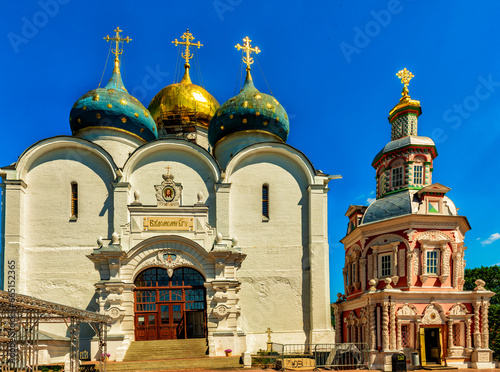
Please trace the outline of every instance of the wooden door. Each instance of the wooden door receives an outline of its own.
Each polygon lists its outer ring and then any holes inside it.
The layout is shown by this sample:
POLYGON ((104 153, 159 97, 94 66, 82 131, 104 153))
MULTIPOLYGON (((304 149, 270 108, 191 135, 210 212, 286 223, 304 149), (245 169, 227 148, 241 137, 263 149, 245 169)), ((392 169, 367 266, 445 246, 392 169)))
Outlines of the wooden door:
POLYGON ((171 321, 172 328, 172 332, 173 338, 180 339, 186 339, 185 328, 185 320, 183 308, 184 303, 180 303, 171 305, 172 313, 172 323, 171 321))

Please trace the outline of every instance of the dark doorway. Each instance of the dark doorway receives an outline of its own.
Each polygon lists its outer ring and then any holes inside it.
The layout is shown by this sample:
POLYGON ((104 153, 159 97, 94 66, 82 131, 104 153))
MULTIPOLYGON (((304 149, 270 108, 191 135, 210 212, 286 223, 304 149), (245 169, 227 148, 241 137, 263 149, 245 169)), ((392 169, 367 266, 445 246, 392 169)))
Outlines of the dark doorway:
POLYGON ((440 328, 423 328, 424 332, 425 352, 425 359, 427 364, 441 364, 441 356, 440 333, 440 328))
POLYGON ((206 337, 206 293, 203 276, 196 270, 184 267, 176 269, 170 278, 166 269, 155 267, 142 271, 137 277, 134 283, 136 287, 135 292, 135 332, 136 340, 154 340, 169 339, 202 338, 206 337))

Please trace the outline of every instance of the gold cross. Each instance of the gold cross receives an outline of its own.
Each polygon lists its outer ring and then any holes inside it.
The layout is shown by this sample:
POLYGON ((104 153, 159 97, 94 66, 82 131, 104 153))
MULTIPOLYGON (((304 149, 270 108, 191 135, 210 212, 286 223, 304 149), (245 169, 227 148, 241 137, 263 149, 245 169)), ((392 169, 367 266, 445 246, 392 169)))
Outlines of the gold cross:
POLYGON ((404 86, 402 94, 404 98, 405 97, 408 96, 408 86, 410 82, 410 80, 415 76, 405 68, 404 69, 399 71, 396 75, 397 75, 397 77, 401 79, 401 82, 404 86))
POLYGON ((246 55, 247 56, 243 56, 243 61, 247 66, 246 70, 250 72, 250 65, 254 62, 252 57, 250 53, 253 52, 256 54, 260 53, 260 49, 257 47, 252 48, 250 45, 251 40, 247 37, 243 38, 244 44, 242 47, 239 43, 234 47, 239 50, 243 49, 245 51, 246 55))
POLYGON ((191 41, 195 39, 189 31, 189 29, 187 29, 187 30, 181 37, 181 38, 186 41, 182 42, 176 39, 171 42, 175 44, 175 46, 181 45, 185 45, 186 46, 185 53, 181 53, 183 59, 184 58, 187 64, 189 65, 189 59, 193 58, 193 56, 190 52, 189 46, 190 47, 191 46, 198 47, 198 50, 202 45, 199 40, 197 43, 191 43, 191 41))
POLYGON ((115 67, 118 67, 118 63, 119 59, 118 56, 122 54, 124 49, 119 47, 120 42, 128 42, 133 40, 128 37, 128 35, 126 38, 122 38, 120 34, 123 30, 122 30, 118 27, 114 30, 116 33, 115 37, 109 37, 109 35, 108 35, 102 39, 106 40, 107 42, 111 41, 115 41, 116 43, 115 49, 112 49, 112 52, 115 56, 115 67))
POLYGON ((167 171, 167 174, 170 174, 170 170, 173 169, 168 165, 165 167, 167 171))
POLYGON ((271 342, 271 333, 273 333, 270 328, 271 327, 268 327, 266 332, 264 332, 268 334, 268 342, 271 342))

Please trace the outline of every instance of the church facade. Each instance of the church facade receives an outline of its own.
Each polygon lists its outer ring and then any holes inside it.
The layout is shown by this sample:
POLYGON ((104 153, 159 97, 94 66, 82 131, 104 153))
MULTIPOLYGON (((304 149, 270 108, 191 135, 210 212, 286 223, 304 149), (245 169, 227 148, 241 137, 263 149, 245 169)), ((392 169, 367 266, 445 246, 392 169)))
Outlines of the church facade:
MULTIPOLYGON (((161 90, 146 108, 126 91, 121 78, 120 63, 121 44, 128 41, 117 28, 115 36, 106 39, 116 43, 114 72, 107 86, 88 92, 77 100, 70 113, 71 136, 58 136, 42 140, 28 148, 14 164, 1 168, 4 212, 3 249, 4 279, 14 263, 16 292, 109 315, 113 320, 108 332, 108 349, 112 360, 122 360, 132 342, 140 340, 207 338, 210 356, 222 356, 227 348, 237 355, 246 351, 253 352, 266 347, 266 328, 271 328, 275 343, 332 343, 334 338, 330 317, 327 217, 327 195, 330 176, 315 169, 305 155, 286 143, 289 127, 288 116, 278 100, 255 89, 250 71, 252 47, 247 37, 239 48, 246 52, 247 74, 245 85, 240 93, 221 105, 203 88, 192 83, 189 74, 190 48, 201 47, 187 31, 179 44, 184 47, 185 71, 182 80, 161 90)), ((66 326, 53 325, 42 330, 45 338, 40 364, 65 360, 66 326)), ((92 330, 81 328, 81 348, 91 350, 95 359, 96 343, 92 330)))
POLYGON ((343 270, 345 294, 340 294, 335 306, 336 342, 362 342, 368 345, 370 366, 375 369, 391 370, 393 353, 405 353, 408 363, 416 352, 423 367, 493 368, 492 352, 489 348, 488 309, 492 292, 485 290, 483 280, 477 280, 475 291, 464 291, 465 250, 464 237, 470 226, 466 218, 458 214, 456 206, 446 194, 451 189, 432 181, 433 162, 437 154, 433 139, 417 135, 418 118, 421 113, 420 102, 410 98, 407 86, 413 75, 405 69, 397 73, 404 85, 401 101, 390 111, 389 120, 392 127, 391 140, 376 156, 372 164, 376 171, 376 200, 368 206, 351 205, 346 214, 349 220, 347 234, 342 240, 345 248, 345 266, 343 270))

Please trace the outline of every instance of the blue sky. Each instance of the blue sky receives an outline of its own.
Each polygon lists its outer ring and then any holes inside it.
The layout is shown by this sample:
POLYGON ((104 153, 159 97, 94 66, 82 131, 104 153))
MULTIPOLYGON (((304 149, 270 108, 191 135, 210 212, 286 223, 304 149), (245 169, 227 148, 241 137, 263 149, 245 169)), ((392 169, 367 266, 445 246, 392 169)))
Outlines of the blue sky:
MULTIPOLYGON (((0 96, 2 143, 0 147, 1 166, 14 162, 25 149, 38 140, 60 134, 71 134, 68 120, 71 107, 78 98, 99 84, 110 46, 102 38, 119 26, 133 41, 124 47, 122 71, 126 88, 146 106, 161 88, 173 82, 178 52, 171 42, 188 28, 204 46, 197 52, 205 87, 221 104, 235 94, 240 70, 240 54, 233 47, 248 35, 261 50, 253 70, 255 85, 263 92, 268 93, 266 79, 274 96, 283 104, 290 118, 289 144, 304 152, 318 169, 330 174, 341 174, 344 179, 331 181, 329 197, 329 227, 331 286, 332 299, 342 289, 343 246, 339 243, 346 231, 347 220, 344 214, 350 204, 366 204, 374 197, 375 171, 370 165, 374 156, 390 139, 389 111, 398 102, 402 87, 395 73, 405 67, 416 75, 409 87, 411 97, 421 101, 423 114, 419 118, 419 135, 433 137, 439 154, 434 164, 433 180, 452 188, 449 195, 473 227, 466 237, 468 267, 499 264, 500 234, 499 218, 494 213, 500 186, 500 174, 496 163, 500 126, 500 61, 499 34, 500 2, 382 0, 378 1, 275 1, 219 0, 171 2, 159 1, 104 1, 43 0, 2 2, 0 6, 4 18, 0 25, 0 96)), ((112 67, 111 56, 102 82, 108 82, 112 67)))

